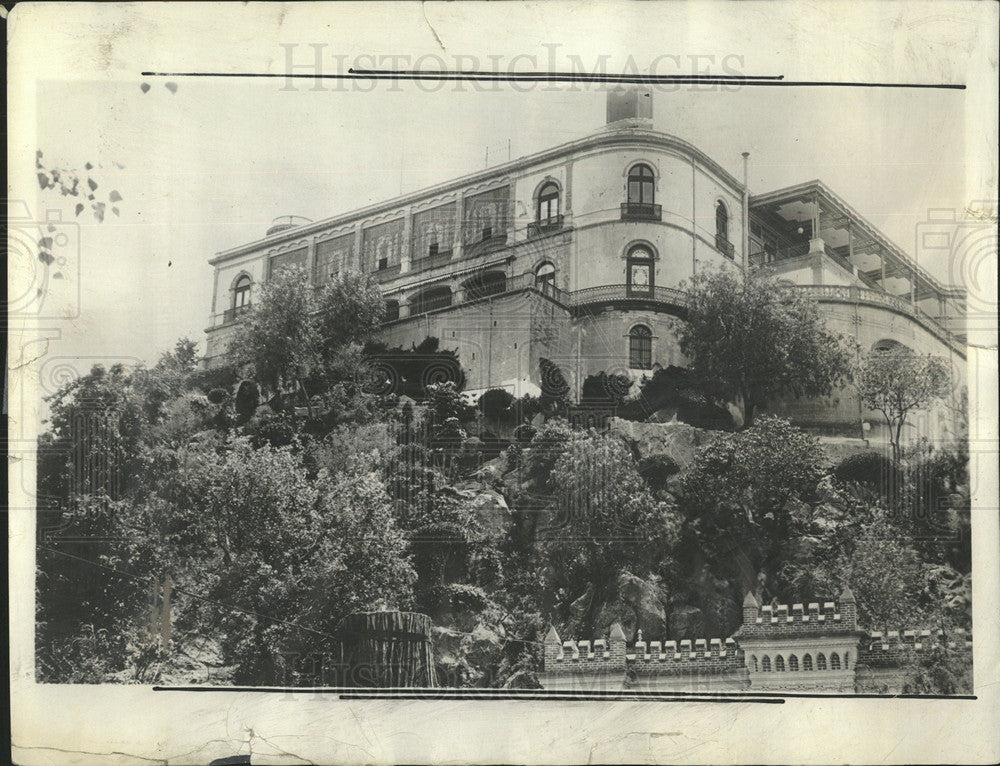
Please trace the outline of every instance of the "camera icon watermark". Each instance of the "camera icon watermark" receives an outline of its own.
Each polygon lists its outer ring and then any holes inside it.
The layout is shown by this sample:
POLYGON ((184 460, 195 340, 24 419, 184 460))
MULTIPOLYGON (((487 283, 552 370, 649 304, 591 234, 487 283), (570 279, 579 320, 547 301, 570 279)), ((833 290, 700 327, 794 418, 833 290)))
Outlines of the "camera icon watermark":
POLYGON ((79 225, 71 221, 64 221, 62 210, 50 209, 38 216, 33 214, 28 203, 22 200, 6 200, 3 218, 3 234, 6 245, 5 255, 8 266, 8 294, 3 306, 9 317, 42 320, 77 318, 80 314, 81 296, 81 231, 79 225))
POLYGON ((937 297, 939 321, 951 332, 966 337, 970 346, 995 346, 997 342, 996 320, 998 309, 997 283, 996 278, 998 263, 997 201, 976 201, 964 211, 948 208, 928 210, 926 219, 915 226, 916 262, 946 273, 948 284, 937 297))

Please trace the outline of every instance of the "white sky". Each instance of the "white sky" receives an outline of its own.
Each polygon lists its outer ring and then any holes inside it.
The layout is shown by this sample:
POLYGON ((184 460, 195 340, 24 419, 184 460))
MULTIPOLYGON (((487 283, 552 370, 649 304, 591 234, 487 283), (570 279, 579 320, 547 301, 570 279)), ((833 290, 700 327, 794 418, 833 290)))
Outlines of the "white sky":
MULTIPOLYGON (((145 94, 137 81, 118 83, 45 82, 40 90, 38 139, 45 165, 82 169, 86 161, 99 166, 88 174, 99 183, 98 198, 113 187, 122 195, 119 218, 109 213, 97 224, 88 210, 74 218, 75 198, 50 191, 40 194, 39 209, 63 209, 63 219, 80 221, 84 318, 64 334, 64 342, 96 354, 118 354, 150 360, 182 334, 201 341, 211 305, 212 270, 206 261, 217 251, 259 238, 275 215, 293 214, 320 219, 485 167, 486 146, 490 147, 492 165, 507 158, 507 139, 515 158, 591 133, 604 124, 604 95, 596 89, 515 92, 505 84, 500 92, 456 92, 450 84, 437 93, 424 93, 413 83, 400 84, 396 93, 384 82, 370 92, 311 92, 301 80, 296 91, 282 91, 283 81, 183 79, 173 93, 156 79, 145 94)), ((685 89, 654 95, 654 126, 694 143, 740 178, 742 150, 751 152, 750 188, 757 193, 819 177, 907 251, 913 252, 915 227, 930 207, 964 207, 965 168, 962 91, 746 87, 734 93, 685 89)), ((947 282, 947 264, 928 263, 923 265, 947 282)))

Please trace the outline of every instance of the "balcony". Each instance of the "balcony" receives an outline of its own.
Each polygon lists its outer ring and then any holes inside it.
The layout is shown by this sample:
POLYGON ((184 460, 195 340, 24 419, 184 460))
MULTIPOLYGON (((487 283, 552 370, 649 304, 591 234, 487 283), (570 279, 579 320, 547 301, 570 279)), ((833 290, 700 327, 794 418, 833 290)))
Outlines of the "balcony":
POLYGON ((626 221, 662 221, 662 209, 660 204, 626 202, 621 204, 621 220, 626 221))
POLYGON ((429 253, 423 257, 414 260, 412 264, 412 271, 421 271, 436 268, 448 264, 451 260, 453 251, 450 249, 445 250, 439 249, 440 250, 429 251, 429 253))
POLYGON ((237 317, 250 309, 250 304, 244 304, 246 305, 231 308, 224 311, 223 316, 223 324, 227 324, 236 321, 237 317))
POLYGON ((544 236, 562 230, 564 223, 564 218, 562 214, 558 214, 549 218, 540 220, 536 222, 529 223, 527 229, 528 237, 532 239, 544 236))
POLYGON ((688 306, 690 300, 686 292, 672 288, 658 287, 640 292, 627 285, 606 285, 578 290, 569 294, 569 305, 575 309, 592 309, 614 305, 641 305, 656 308, 667 309, 669 313, 679 313, 688 306))
POLYGON ((731 260, 733 260, 735 255, 735 249, 734 244, 725 237, 717 233, 715 240, 715 247, 727 257, 731 260))

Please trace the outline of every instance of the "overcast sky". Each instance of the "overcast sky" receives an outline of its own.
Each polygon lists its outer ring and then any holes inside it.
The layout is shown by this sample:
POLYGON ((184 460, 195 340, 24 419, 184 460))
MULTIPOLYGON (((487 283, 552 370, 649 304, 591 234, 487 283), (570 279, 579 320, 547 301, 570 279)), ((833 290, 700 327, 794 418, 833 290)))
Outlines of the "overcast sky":
MULTIPOLYGON (((39 143, 45 168, 74 169, 97 182, 96 200, 115 189, 121 196, 116 217, 108 208, 103 223, 96 223, 89 208, 75 217, 76 198, 50 189, 40 193, 39 209, 62 209, 64 220, 79 221, 84 305, 81 319, 65 332, 62 343, 96 355, 121 355, 149 361, 181 335, 202 340, 210 309, 212 270, 207 262, 216 252, 260 237, 273 217, 292 213, 317 220, 486 167, 487 147, 492 165, 512 157, 529 154, 599 130, 604 121, 604 94, 595 89, 515 91, 505 84, 498 92, 457 91, 452 85, 430 94, 409 83, 395 86, 380 82, 371 92, 313 92, 301 81, 296 91, 285 91, 283 81, 182 79, 173 92, 157 79, 146 92, 133 82, 47 82, 39 92, 39 143)), ((962 91, 747 87, 735 92, 685 89, 654 93, 654 127, 696 144, 739 178, 742 150, 751 152, 750 185, 755 193, 819 177, 908 252, 914 249, 914 228, 929 208, 964 207, 964 127, 962 91)), ((947 264, 925 263, 936 276, 948 281, 947 264)))

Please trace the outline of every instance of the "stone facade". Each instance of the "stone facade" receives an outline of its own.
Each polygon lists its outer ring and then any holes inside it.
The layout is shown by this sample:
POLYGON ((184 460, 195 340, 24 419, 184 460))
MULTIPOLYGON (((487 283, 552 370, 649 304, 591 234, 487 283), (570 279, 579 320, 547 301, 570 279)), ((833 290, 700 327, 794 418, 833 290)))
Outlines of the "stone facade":
MULTIPOLYGON (((864 351, 888 342, 950 359, 957 389, 964 381, 965 352, 960 329, 964 311, 964 293, 938 283, 818 180, 757 196, 695 145, 653 129, 648 112, 653 99, 610 95, 607 126, 590 136, 420 191, 317 222, 272 227, 265 238, 227 250, 214 256, 215 282, 205 364, 220 364, 244 307, 236 305, 236 285, 251 281, 250 304, 277 270, 292 263, 305 267, 319 287, 334 274, 362 270, 378 281, 391 310, 382 333, 387 344, 407 348, 431 335, 459 353, 471 395, 498 386, 520 395, 541 391, 540 357, 554 362, 577 395, 585 377, 605 370, 640 379, 657 367, 687 364, 676 339, 685 309, 684 281, 702 270, 764 268, 817 301, 832 329, 856 340, 864 351), (636 328, 650 338, 648 358, 630 354, 631 334, 636 328)), ((843 389, 824 399, 777 402, 772 409, 802 425, 833 436, 882 440, 881 415, 863 410, 853 389, 843 389)), ((947 406, 912 421, 911 436, 947 437, 955 431, 947 406)))
POLYGON ((905 664, 941 641, 948 640, 950 649, 967 652, 971 663, 971 635, 961 631, 947 639, 928 630, 881 633, 863 630, 858 626, 856 602, 849 588, 834 602, 761 606, 752 593, 744 601, 742 626, 729 638, 646 642, 640 632, 630 644, 618 622, 611 626, 608 639, 589 641, 562 641, 553 627, 546 635, 539 681, 545 689, 557 690, 718 691, 758 691, 839 694, 867 691, 897 694, 902 691, 905 664))

